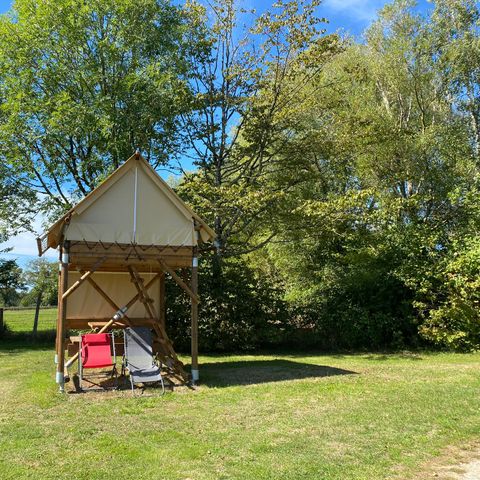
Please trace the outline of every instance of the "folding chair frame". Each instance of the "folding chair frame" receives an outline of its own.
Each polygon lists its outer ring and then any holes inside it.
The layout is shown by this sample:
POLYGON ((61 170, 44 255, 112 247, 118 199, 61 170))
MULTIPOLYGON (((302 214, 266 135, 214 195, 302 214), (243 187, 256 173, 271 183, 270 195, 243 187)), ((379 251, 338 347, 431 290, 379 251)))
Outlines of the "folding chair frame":
MULTIPOLYGON (((102 389, 108 389, 99 384, 83 376, 82 351, 82 339, 84 335, 81 335, 80 343, 79 348, 78 367, 79 379, 79 389, 83 391, 82 384, 83 380, 102 389)), ((106 378, 115 378, 114 386, 110 389, 114 390, 118 388, 118 373, 116 365, 116 359, 115 342, 114 338, 113 333, 105 333, 110 336, 113 354, 113 360, 112 371, 105 374, 106 378)))
MULTIPOLYGON (((127 361, 128 363, 127 354, 127 341, 126 328, 124 331, 124 353, 122 359, 122 371, 121 375, 126 377, 126 371, 128 368, 127 361)), ((165 392, 165 387, 163 377, 161 373, 162 363, 158 361, 155 364, 155 360, 153 363, 159 367, 159 372, 160 380, 153 382, 146 382, 149 383, 160 383, 162 390, 162 396, 165 392)), ((129 376, 131 387, 132 395, 134 395, 134 384, 133 377, 129 371, 129 376)), ((138 382, 141 383, 143 382, 138 382)))

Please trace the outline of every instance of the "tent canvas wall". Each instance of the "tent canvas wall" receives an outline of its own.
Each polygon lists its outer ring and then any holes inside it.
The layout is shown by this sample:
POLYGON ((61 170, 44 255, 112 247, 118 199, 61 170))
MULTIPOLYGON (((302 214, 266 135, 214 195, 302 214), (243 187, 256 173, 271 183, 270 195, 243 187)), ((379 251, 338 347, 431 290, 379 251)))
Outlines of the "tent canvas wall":
POLYGON ((156 334, 157 353, 170 368, 186 380, 186 375, 165 330, 165 311, 164 284, 166 275, 176 282, 191 297, 192 381, 198 380, 198 304, 197 287, 198 245, 214 240, 215 235, 211 228, 185 204, 138 153, 131 157, 95 189, 54 224, 37 241, 40 256, 49 248, 58 248, 60 257, 59 282, 59 302, 56 346, 57 380, 62 390, 67 369, 76 359, 75 355, 66 362, 65 353, 68 341, 64 338, 68 329, 94 329, 101 331, 133 325, 149 325, 156 334), (191 271, 189 283, 175 271, 179 268, 187 268, 191 271))

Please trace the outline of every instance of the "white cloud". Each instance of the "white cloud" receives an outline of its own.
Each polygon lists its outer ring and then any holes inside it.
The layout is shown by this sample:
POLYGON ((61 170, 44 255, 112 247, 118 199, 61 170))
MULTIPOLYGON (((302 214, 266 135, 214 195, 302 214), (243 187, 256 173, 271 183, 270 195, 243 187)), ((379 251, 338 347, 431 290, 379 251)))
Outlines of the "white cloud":
POLYGON ((377 16, 377 12, 386 2, 386 0, 325 0, 321 5, 335 13, 340 13, 354 20, 365 22, 372 22, 377 16))

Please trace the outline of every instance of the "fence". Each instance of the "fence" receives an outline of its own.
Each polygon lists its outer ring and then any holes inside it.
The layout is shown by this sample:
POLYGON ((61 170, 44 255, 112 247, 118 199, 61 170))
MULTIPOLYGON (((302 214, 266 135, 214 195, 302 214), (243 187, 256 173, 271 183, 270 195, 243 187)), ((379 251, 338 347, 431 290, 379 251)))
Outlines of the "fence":
MULTIPOLYGON (((35 305, 30 305, 32 306, 18 306, 0 307, 2 310, 7 311, 18 311, 31 310, 35 310, 35 305)), ((41 306, 40 309, 41 310, 57 309, 57 306, 41 306)))
MULTIPOLYGON (((25 333, 30 333, 33 331, 35 318, 35 308, 31 307, 4 307, 0 309, 0 329, 4 324, 8 330, 12 332, 25 333)), ((37 332, 55 330, 56 326, 57 311, 57 307, 41 307, 39 313, 37 332)))

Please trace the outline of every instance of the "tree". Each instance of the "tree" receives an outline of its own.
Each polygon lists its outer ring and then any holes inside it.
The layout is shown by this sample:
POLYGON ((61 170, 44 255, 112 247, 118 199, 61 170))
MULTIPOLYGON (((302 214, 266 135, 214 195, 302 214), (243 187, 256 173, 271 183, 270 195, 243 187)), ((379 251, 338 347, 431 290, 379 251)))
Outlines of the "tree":
POLYGON ((27 305, 31 305, 40 297, 42 305, 57 305, 58 285, 58 263, 49 261, 43 258, 30 261, 27 265, 23 273, 23 283, 29 287, 29 291, 22 301, 27 305))
POLYGON ((472 153, 480 166, 480 47, 479 42, 480 20, 480 10, 477 2, 472 0, 436 0, 432 18, 432 27, 435 41, 434 46, 442 72, 441 79, 447 93, 460 112, 465 115, 472 143, 472 153))
POLYGON ((249 27, 242 28, 238 23, 254 13, 241 10, 234 0, 209 2, 213 17, 209 38, 211 46, 209 54, 194 63, 194 76, 190 83, 194 94, 193 110, 180 114, 183 148, 180 152, 181 158, 190 157, 197 169, 194 175, 184 172, 184 180, 179 189, 215 227, 217 248, 215 259, 219 264, 222 258, 249 252, 265 245, 274 234, 263 237, 257 235, 270 210, 283 192, 269 189, 264 177, 267 170, 273 168, 272 164, 279 147, 278 136, 288 128, 287 112, 303 98, 302 89, 322 68, 327 58, 336 48, 337 37, 323 36, 324 30, 319 26, 324 20, 313 15, 318 2, 276 2, 273 9, 263 14, 249 27))
MULTIPOLYGON (((182 141, 177 158, 190 158, 196 168, 194 173, 185 172, 177 190, 216 229, 215 251, 202 255, 202 266, 205 304, 200 327, 204 332, 206 344, 209 348, 249 348, 262 343, 264 338, 275 338, 286 315, 279 288, 266 288, 266 282, 249 263, 249 254, 263 248, 277 233, 265 229, 270 213, 283 195, 283 188, 277 189, 268 179, 267 172, 275 168, 276 153, 281 149, 280 138, 289 128, 288 113, 304 100, 304 86, 320 72, 328 58, 337 48, 337 37, 323 36, 322 21, 313 14, 318 2, 276 2, 272 8, 253 21, 254 12, 243 11, 234 0, 210 2, 211 26, 205 34, 210 42, 209 54, 194 63, 194 75, 190 83, 194 96, 192 110, 180 115, 182 141), (241 27, 243 20, 250 25, 241 27)), ((175 323, 186 317, 177 312, 171 316, 175 323)))
POLYGON ((280 187, 285 186, 284 203, 272 220, 282 226, 282 233, 268 249, 286 287, 288 299, 303 308, 305 323, 316 327, 319 338, 327 339, 327 343, 351 347, 382 346, 416 341, 418 325, 439 305, 433 291, 443 281, 438 267, 455 247, 454 238, 474 223, 474 213, 468 199, 475 198, 476 167, 471 155, 472 135, 456 99, 450 95, 443 79, 448 72, 446 63, 440 61, 434 26, 414 11, 414 2, 398 1, 382 9, 378 20, 366 34, 366 45, 353 44, 329 61, 316 81, 310 85, 311 99, 290 121, 293 129, 278 160, 282 167, 270 179, 280 187))
MULTIPOLYGON (((28 188, 16 182, 12 176, 9 167, 2 163, 0 166, 0 197, 2 200, 0 203, 0 243, 6 241, 9 237, 18 233, 23 230, 29 230, 32 217, 36 213, 34 205, 35 201, 35 194, 28 188)), ((6 250, 0 250, 1 252, 6 250)))
POLYGON ((32 261, 28 264, 23 276, 24 283, 30 286, 30 290, 26 296, 21 301, 30 306, 34 300, 36 306, 34 319, 33 334, 36 335, 37 331, 40 307, 42 303, 46 305, 53 305, 57 304, 58 286, 58 264, 55 262, 49 262, 44 259, 37 259, 32 261))
POLYGON ((8 260, 0 259, 0 297, 4 306, 14 306, 18 298, 18 290, 22 290, 24 288, 24 284, 22 281, 22 272, 15 260, 8 260))
POLYGON ((198 37, 193 10, 188 11, 165 0, 95 0, 80 4, 74 0, 39 2, 35 0, 17 0, 12 11, 0 18, 0 146, 4 185, 13 184, 34 194, 37 207, 55 217, 93 189, 103 178, 139 147, 154 167, 164 164, 176 140, 176 117, 188 107, 189 59, 203 48, 202 39, 198 37))

